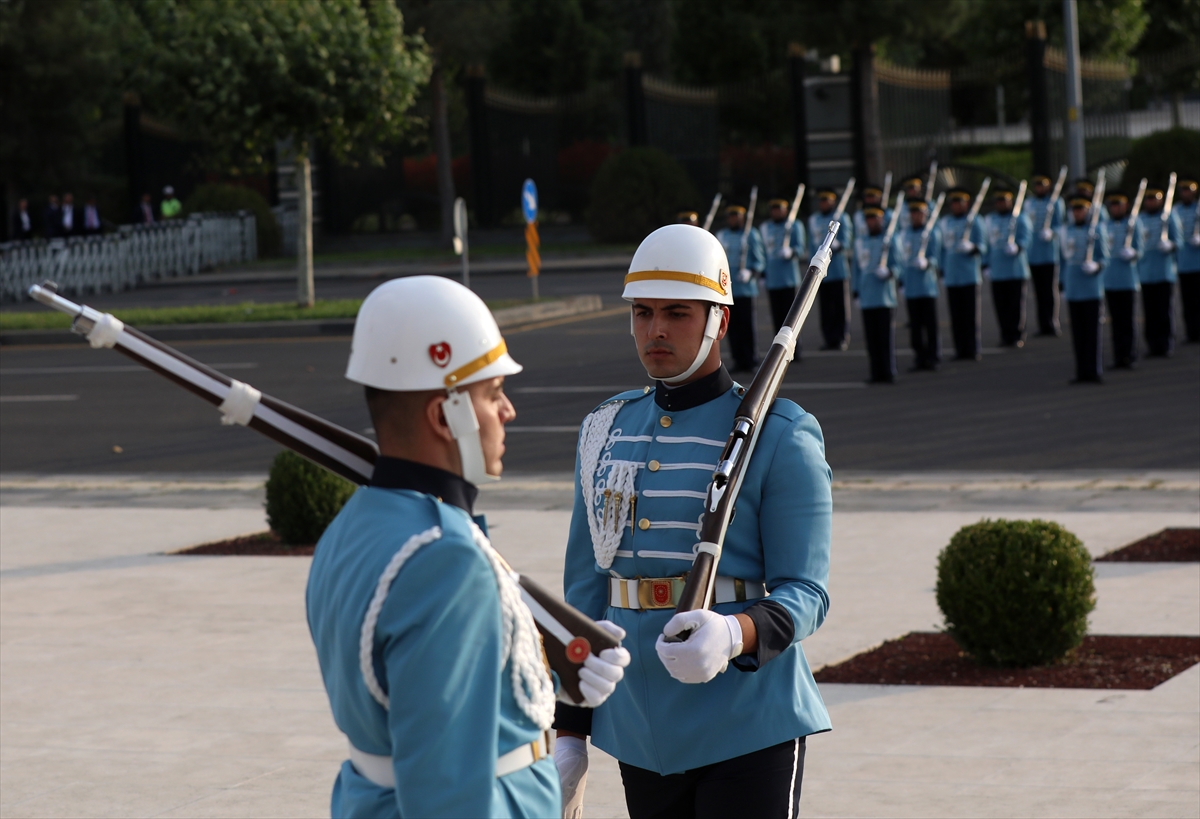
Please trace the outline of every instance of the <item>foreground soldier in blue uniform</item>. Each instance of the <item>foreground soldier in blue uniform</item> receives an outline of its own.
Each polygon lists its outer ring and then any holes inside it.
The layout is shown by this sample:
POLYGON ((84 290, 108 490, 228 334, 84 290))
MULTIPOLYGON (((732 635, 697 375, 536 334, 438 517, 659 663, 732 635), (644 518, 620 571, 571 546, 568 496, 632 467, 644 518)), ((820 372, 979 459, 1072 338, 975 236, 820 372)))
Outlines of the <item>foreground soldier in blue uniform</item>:
POLYGON ((1178 276, 1187 342, 1200 342, 1200 221, 1198 217, 1197 193, 1198 183, 1193 179, 1184 179, 1178 184, 1177 191, 1179 202, 1175 207, 1180 223, 1182 240, 1177 251, 1178 276))
MULTIPOLYGON (((748 235, 745 267, 734 271, 732 283, 732 303, 730 310, 728 333, 730 349, 734 360, 734 371, 752 371, 758 366, 756 305, 758 293, 757 279, 766 268, 766 253, 759 231, 751 230, 748 235)), ((727 226, 717 233, 716 237, 724 249, 731 266, 739 266, 742 256, 742 246, 746 215, 746 208, 739 206, 728 206, 726 210, 727 226)))
MULTIPOLYGON (((854 241, 853 219, 843 211, 839 219, 840 229, 831 247, 831 260, 827 275, 820 286, 818 294, 818 304, 823 342, 822 350, 846 350, 849 342, 849 293, 850 261, 844 249, 852 249, 854 241)), ((832 188, 822 188, 817 193, 818 208, 808 219, 808 231, 811 243, 805 252, 809 258, 814 254, 835 212, 838 195, 832 188)))
POLYGON ((910 220, 909 227, 897 232, 895 245, 901 285, 904 291, 910 329, 911 344, 914 354, 914 363, 910 371, 935 371, 941 360, 939 333, 938 304, 940 260, 943 250, 939 225, 934 225, 929 233, 925 256, 919 255, 928 214, 928 204, 922 199, 912 199, 907 204, 910 220))
POLYGON ((1105 199, 1110 221, 1108 229, 1109 260, 1103 272, 1105 295, 1110 320, 1114 355, 1114 369, 1132 369, 1137 359, 1136 340, 1136 296, 1139 289, 1138 263, 1144 243, 1144 233, 1139 222, 1131 227, 1128 218, 1129 205, 1127 195, 1118 190, 1106 195, 1105 199), (1126 248, 1127 233, 1130 240, 1126 248))
POLYGON ((941 220, 943 247, 942 262, 956 358, 961 361, 975 361, 981 359, 980 328, 980 308, 981 258, 988 253, 986 234, 979 219, 968 221, 972 195, 964 188, 955 188, 948 191, 947 200, 950 213, 941 220))
POLYGON ((1050 199, 1054 189, 1050 178, 1044 175, 1035 175, 1032 180, 1033 196, 1028 199, 1025 206, 1034 232, 1027 255, 1036 299, 1039 336, 1059 336, 1059 293, 1056 284, 1059 257, 1058 232, 1064 221, 1065 206, 1061 198, 1050 199), (1050 211, 1050 224, 1046 226, 1046 210, 1050 211))
MULTIPOLYGON (((800 272, 797 257, 806 249, 806 239, 803 224, 797 219, 789 230, 786 223, 790 201, 783 199, 772 199, 769 206, 770 220, 761 226, 761 230, 766 256, 765 284, 767 291, 773 323, 776 333, 781 328, 793 301, 800 282, 800 272), (786 248, 783 241, 789 233, 791 237, 786 248)), ((796 358, 800 359, 800 346, 798 341, 796 349, 796 358)))
POLYGON ((827 587, 832 514, 830 475, 818 422, 789 400, 777 399, 767 418, 745 478, 724 547, 713 608, 676 615, 673 611, 695 554, 704 495, 743 393, 721 364, 718 341, 725 330, 730 296, 728 263, 720 246, 706 232, 670 225, 649 235, 634 255, 623 296, 632 303, 632 330, 639 357, 656 387, 622 393, 604 403, 585 419, 580 433, 574 508, 563 575, 567 600, 590 616, 608 617, 627 631, 632 659, 625 684, 587 720, 589 712, 560 706, 556 727, 582 735, 590 730, 594 744, 619 759, 630 817, 744 816, 782 819, 798 815, 806 735, 831 729, 829 718, 799 643, 822 624, 829 606, 827 587), (695 628, 686 642, 666 643, 662 637, 695 628))
POLYGON ((865 339, 868 351, 870 376, 868 382, 874 384, 894 384, 896 372, 894 336, 894 314, 897 301, 895 269, 901 254, 897 250, 894 235, 891 240, 887 262, 883 264, 883 253, 885 246, 884 211, 876 206, 862 209, 867 233, 858 237, 855 245, 853 282, 854 294, 859 300, 865 339))
POLYGON ((1071 201, 1071 215, 1068 221, 1060 230, 1061 265, 1062 275, 1061 285, 1068 306, 1076 364, 1076 375, 1071 384, 1103 383, 1103 371, 1100 314, 1103 291, 1103 277, 1100 273, 1108 260, 1107 226, 1102 222, 1097 223, 1095 237, 1089 237, 1091 201, 1088 197, 1076 195, 1071 201), (1087 260, 1088 238, 1092 238, 1092 259, 1087 260))
MULTIPOLYGON (((556 687, 545 665, 538 632, 507 564, 493 549, 472 509, 478 483, 496 479, 502 468, 504 426, 516 415, 503 390, 503 377, 519 372, 487 307, 472 291, 441 277, 411 277, 388 282, 369 294, 357 317, 346 378, 364 386, 380 450, 370 486, 359 489, 324 533, 316 549, 307 590, 308 620, 336 724, 347 736, 351 750, 334 783, 331 810, 333 817, 558 817, 561 813, 559 775, 547 752, 546 732, 553 719, 556 687)), ((599 704, 616 687, 629 654, 621 647, 587 657, 579 678, 589 705, 599 704)))
POLYGON ((1164 192, 1160 189, 1147 189, 1143 203, 1143 210, 1139 218, 1146 235, 1146 247, 1138 268, 1141 285, 1144 317, 1144 331, 1149 357, 1171 357, 1174 349, 1174 291, 1177 274, 1176 252, 1181 240, 1181 229, 1177 215, 1173 212, 1166 218, 1167 228, 1164 240, 1163 222, 1164 192))
POLYGON ((1030 273, 1026 252, 1032 237, 1032 227, 1026 214, 1013 215, 1014 202, 1012 191, 1000 190, 993 196, 994 212, 984 219, 989 249, 987 260, 992 287, 993 301, 1001 336, 1000 347, 1020 347, 1024 346, 1026 286, 1030 273))

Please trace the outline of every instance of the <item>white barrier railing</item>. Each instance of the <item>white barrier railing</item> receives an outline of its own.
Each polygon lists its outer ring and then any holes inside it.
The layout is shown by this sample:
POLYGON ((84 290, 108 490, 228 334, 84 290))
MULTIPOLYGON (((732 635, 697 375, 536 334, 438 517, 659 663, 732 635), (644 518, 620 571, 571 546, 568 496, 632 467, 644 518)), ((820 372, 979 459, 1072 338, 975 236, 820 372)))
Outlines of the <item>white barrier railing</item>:
POLYGON ((30 286, 48 280, 55 281, 61 293, 76 294, 123 291, 149 280, 191 275, 219 265, 252 261, 257 258, 255 215, 245 210, 234 213, 203 213, 151 225, 121 226, 118 232, 99 236, 0 243, 0 301, 24 300, 30 286))

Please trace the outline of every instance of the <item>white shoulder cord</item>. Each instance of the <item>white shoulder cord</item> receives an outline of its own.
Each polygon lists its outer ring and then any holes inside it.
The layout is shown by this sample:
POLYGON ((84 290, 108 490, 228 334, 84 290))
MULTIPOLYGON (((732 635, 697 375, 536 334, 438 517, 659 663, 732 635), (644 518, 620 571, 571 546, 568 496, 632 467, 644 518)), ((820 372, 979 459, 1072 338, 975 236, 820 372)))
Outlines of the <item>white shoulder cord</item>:
POLYGON ((634 462, 613 461, 606 456, 601 461, 601 453, 612 445, 610 430, 614 420, 624 401, 614 401, 603 406, 585 418, 580 435, 580 483, 596 560, 600 568, 610 568, 628 522, 630 505, 624 501, 633 498, 638 464, 634 462), (607 467, 607 478, 598 478, 598 474, 607 467), (615 499, 610 519, 608 500, 615 499))

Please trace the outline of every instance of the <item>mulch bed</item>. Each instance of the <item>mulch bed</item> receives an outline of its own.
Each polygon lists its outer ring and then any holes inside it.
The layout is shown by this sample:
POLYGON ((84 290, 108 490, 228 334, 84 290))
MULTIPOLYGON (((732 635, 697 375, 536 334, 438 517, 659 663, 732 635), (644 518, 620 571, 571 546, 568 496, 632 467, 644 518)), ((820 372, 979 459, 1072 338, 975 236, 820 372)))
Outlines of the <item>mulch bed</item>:
POLYGON ((1070 659, 1058 665, 1020 669, 983 667, 961 651, 948 634, 913 632, 832 666, 826 666, 815 673, 816 682, 827 683, 1110 689, 1150 689, 1200 662, 1200 637, 1182 636, 1088 636, 1070 659))
POLYGON ((1096 558, 1096 562, 1200 562, 1200 528, 1168 528, 1119 549, 1096 558))
POLYGON ((311 556, 314 552, 315 544, 291 546, 283 544, 279 536, 273 530, 204 544, 173 552, 172 555, 225 555, 248 556, 311 556))

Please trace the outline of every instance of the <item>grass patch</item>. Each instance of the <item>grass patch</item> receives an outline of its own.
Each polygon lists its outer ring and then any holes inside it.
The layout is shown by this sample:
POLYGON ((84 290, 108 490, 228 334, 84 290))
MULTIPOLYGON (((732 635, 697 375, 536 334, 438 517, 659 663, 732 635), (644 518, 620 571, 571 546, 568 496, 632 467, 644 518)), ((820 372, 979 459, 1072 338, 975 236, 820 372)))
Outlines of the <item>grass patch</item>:
POLYGON ((975 165, 980 165, 1000 171, 1018 179, 1028 179, 1032 174, 1032 150, 1028 148, 1019 148, 994 146, 974 154, 963 154, 960 158, 963 162, 975 165))

